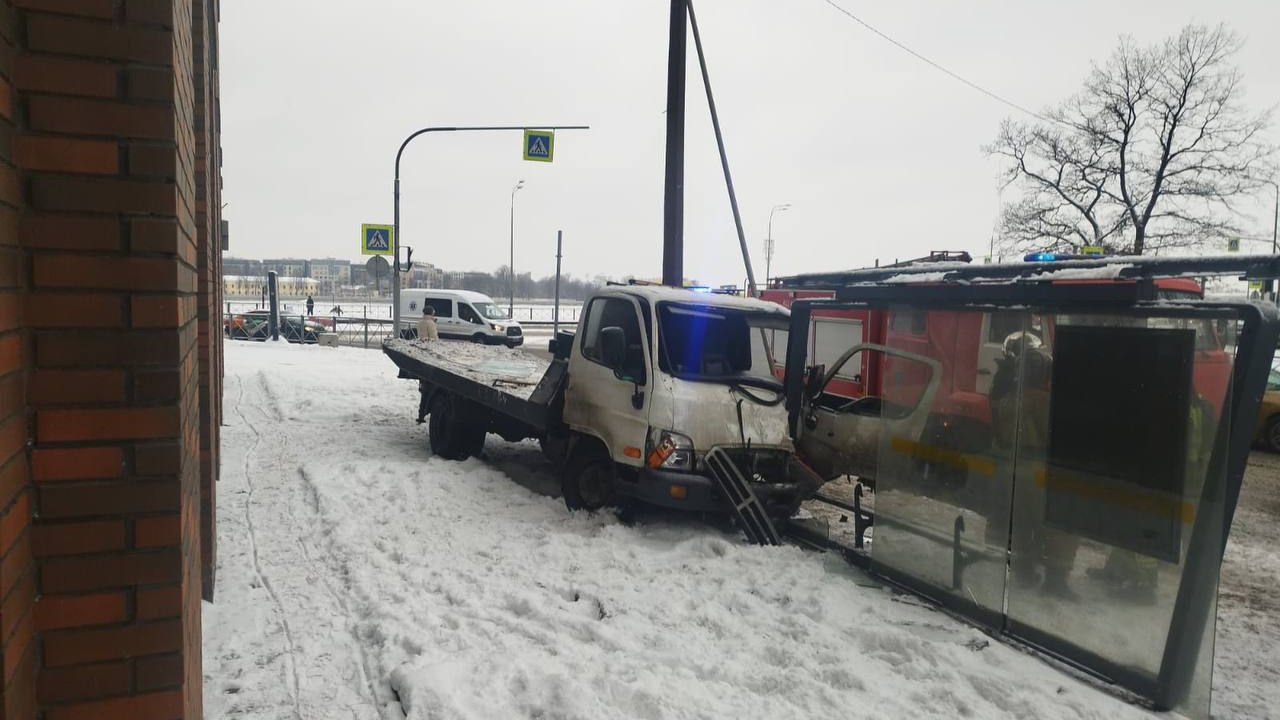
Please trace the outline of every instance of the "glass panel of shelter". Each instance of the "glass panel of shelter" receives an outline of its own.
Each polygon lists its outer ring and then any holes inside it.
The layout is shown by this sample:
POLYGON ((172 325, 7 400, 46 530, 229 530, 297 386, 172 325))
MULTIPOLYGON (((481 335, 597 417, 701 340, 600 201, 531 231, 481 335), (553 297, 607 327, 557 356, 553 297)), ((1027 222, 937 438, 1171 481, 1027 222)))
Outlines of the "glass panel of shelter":
POLYGON ((1227 437, 1220 424, 1230 411, 1234 341, 1207 320, 1154 315, 1059 315, 1051 318, 1054 351, 1029 354, 1023 364, 1011 530, 1007 628, 1067 657, 1104 660, 1130 689, 1158 692, 1181 667, 1187 680, 1171 697, 1175 708, 1197 718, 1208 716, 1213 629, 1218 568, 1222 552, 1225 463, 1212 461, 1216 442, 1225 448, 1227 437), (1209 600, 1207 607, 1174 609, 1187 586, 1196 586, 1209 600), (1209 562, 1190 563, 1193 553, 1209 562))
MULTIPOLYGON (((885 344, 936 360, 942 375, 924 424, 906 422, 886 410, 876 465, 876 523, 870 557, 874 568, 992 627, 1001 628, 1094 669, 1113 668, 1121 684, 1149 695, 1182 669, 1187 680, 1175 695, 1176 709, 1207 717, 1217 571, 1221 555, 1223 463, 1209 463, 1216 443, 1225 448, 1219 421, 1229 414, 1234 324, 1168 316, 1040 315, 1033 313, 929 312, 923 329, 917 312, 893 308, 885 344), (1174 614, 1179 589, 1197 582, 1210 598, 1209 606, 1174 614), (1188 565, 1194 535, 1197 552, 1212 562, 1188 565), (1166 648, 1166 640, 1177 635, 1176 647, 1166 648)), ((886 409, 918 402, 926 374, 901 357, 887 357, 882 400, 886 409)))

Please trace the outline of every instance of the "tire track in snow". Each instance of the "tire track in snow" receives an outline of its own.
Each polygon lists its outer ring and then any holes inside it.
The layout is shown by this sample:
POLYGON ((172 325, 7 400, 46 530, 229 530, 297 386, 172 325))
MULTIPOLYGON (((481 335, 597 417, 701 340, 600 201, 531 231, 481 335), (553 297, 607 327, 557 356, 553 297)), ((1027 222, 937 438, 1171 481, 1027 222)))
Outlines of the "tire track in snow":
MULTIPOLYGON (((294 609, 303 611, 304 623, 330 622, 345 629, 346 641, 338 640, 346 649, 340 655, 353 666, 353 677, 348 676, 342 685, 353 692, 360 704, 344 708, 356 719, 364 716, 358 711, 361 706, 371 709, 379 716, 385 716, 386 707, 380 700, 366 648, 359 634, 358 618, 352 611, 350 582, 345 593, 335 583, 334 573, 349 578, 350 569, 345 562, 326 562, 315 557, 312 548, 336 558, 334 540, 320 513, 318 487, 304 468, 303 458, 295 452, 308 446, 292 430, 295 418, 286 415, 284 402, 266 374, 259 372, 260 400, 253 408, 272 429, 266 443, 266 452, 282 461, 296 472, 280 472, 279 482, 271 485, 272 495, 268 502, 287 509, 289 522, 270 529, 293 528, 296 532, 274 533, 266 540, 273 559, 295 567, 305 564, 311 577, 318 577, 328 603, 303 603, 294 609), (321 545, 310 541, 312 528, 322 536, 321 545), (310 509, 310 516, 296 511, 310 509), (291 477, 302 482, 287 482, 291 477)), ((310 627, 304 626, 295 638, 304 647, 316 641, 310 627)), ((338 707, 336 698, 331 698, 323 712, 330 713, 338 707)), ((316 705, 309 693, 302 703, 310 707, 316 705)), ((305 651, 300 658, 305 668, 311 658, 305 651)), ((341 638, 341 631, 336 631, 336 639, 341 638)))
MULTIPOLYGON (((367 693, 366 698, 379 712, 379 716, 386 717, 382 710, 383 704, 379 702, 377 690, 372 679, 373 675, 368 654, 358 632, 358 621, 351 610, 348 600, 350 596, 349 568, 344 561, 338 560, 336 569, 344 578, 348 578, 348 593, 340 593, 334 587, 327 573, 319 573, 322 579, 321 585, 337 606, 342 610, 348 631, 354 646, 361 680, 367 693)), ((306 472, 305 468, 298 467, 298 475, 303 482, 307 497, 308 504, 321 528, 321 533, 326 541, 328 558, 336 558, 335 543, 331 533, 327 528, 323 528, 323 515, 320 509, 319 491, 313 478, 306 472)), ((315 567, 316 563, 303 540, 298 537, 298 544, 308 565, 315 567)), ((332 568, 332 564, 323 562, 327 569, 332 568)))
MULTIPOLYGON (((238 393, 235 409, 241 420, 253 433, 253 442, 245 453, 242 469, 245 480, 246 492, 244 513, 254 573, 255 577, 267 591, 273 603, 276 616, 279 620, 285 637, 289 669, 292 685, 288 688, 297 720, 303 720, 299 695, 300 681, 297 666, 296 647, 291 630, 280 599, 263 570, 260 561, 259 550, 252 513, 254 486, 251 470, 253 457, 261 443, 262 436, 257 426, 248 419, 243 410, 245 394, 243 377, 237 375, 238 385, 238 393)), ((265 385, 260 374, 259 381, 265 385)))

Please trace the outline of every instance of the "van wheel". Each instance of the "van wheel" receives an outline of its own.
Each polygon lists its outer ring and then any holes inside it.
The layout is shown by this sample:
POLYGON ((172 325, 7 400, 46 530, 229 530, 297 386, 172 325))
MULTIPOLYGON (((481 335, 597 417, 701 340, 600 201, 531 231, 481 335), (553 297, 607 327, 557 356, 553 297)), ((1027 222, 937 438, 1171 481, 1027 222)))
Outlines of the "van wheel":
POLYGON ((446 393, 438 392, 429 406, 430 415, 428 429, 430 446, 434 454, 448 460, 463 460, 472 455, 478 455, 483 447, 486 432, 465 419, 456 400, 446 393))
POLYGON ((487 344, 487 339, 485 335, 481 333, 475 333, 471 338, 472 341, 478 344, 487 344))
POLYGON ((562 476, 562 493, 566 506, 571 510, 583 510, 594 511, 614 504, 614 486, 616 482, 616 470, 613 462, 604 449, 595 443, 582 445, 567 464, 562 476))

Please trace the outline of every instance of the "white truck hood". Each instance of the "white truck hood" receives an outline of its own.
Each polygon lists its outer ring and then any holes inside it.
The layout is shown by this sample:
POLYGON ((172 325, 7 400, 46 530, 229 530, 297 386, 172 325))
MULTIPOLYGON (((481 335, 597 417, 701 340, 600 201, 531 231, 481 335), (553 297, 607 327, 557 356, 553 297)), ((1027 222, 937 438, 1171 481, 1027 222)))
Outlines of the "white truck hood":
MULTIPOLYGON (((729 385, 721 383, 683 380, 663 374, 660 378, 662 402, 656 402, 652 408, 651 425, 666 427, 689 437, 699 455, 718 445, 740 445, 747 441, 754 447, 780 448, 790 451, 794 448, 789 436, 787 412, 784 403, 768 406, 754 401, 729 385), (739 400, 742 420, 739 425, 739 400)), ((749 391, 758 398, 772 400, 779 396, 771 390, 750 387, 749 391)))

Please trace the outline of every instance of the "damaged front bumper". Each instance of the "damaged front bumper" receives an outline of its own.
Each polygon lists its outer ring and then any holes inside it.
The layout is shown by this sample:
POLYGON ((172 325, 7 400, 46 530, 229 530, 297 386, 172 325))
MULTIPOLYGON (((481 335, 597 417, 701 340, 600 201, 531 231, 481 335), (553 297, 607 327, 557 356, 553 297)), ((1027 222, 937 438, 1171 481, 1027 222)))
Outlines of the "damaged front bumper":
MULTIPOLYGON (((753 493, 771 517, 784 520, 794 515, 802 501, 812 496, 823 481, 791 453, 784 450, 737 447, 723 447, 749 481, 753 493)), ((633 481, 620 480, 617 489, 620 495, 655 506, 698 512, 729 512, 733 510, 713 478, 705 473, 705 466, 699 463, 699 472, 684 472, 640 467, 633 481)))

